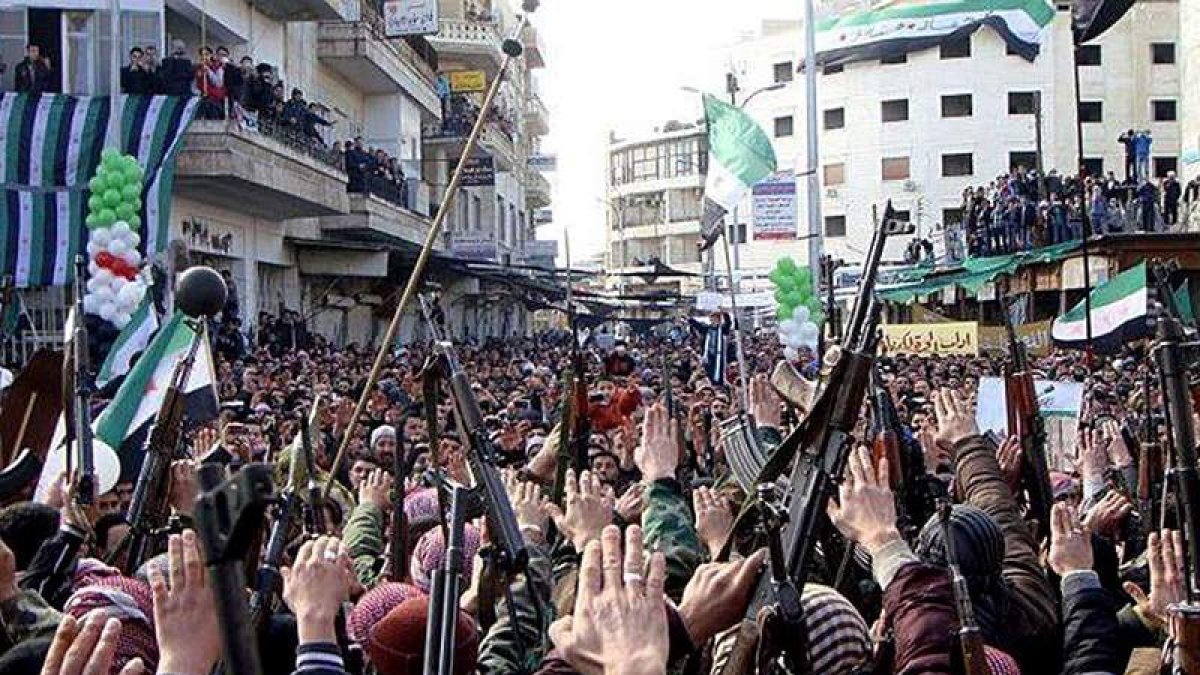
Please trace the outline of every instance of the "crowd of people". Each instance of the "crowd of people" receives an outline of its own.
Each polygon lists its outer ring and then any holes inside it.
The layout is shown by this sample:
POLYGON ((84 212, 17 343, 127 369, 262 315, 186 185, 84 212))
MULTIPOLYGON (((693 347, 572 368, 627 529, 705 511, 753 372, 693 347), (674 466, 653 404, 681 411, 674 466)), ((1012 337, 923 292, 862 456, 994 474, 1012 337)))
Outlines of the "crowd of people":
POLYGON ((1180 225, 1181 200, 1190 206, 1200 195, 1200 180, 1195 179, 1184 189, 1173 170, 1156 183, 1130 166, 1132 174, 1122 181, 1111 171, 1105 176, 1062 176, 1053 168, 1044 175, 1021 166, 985 185, 966 188, 963 193, 961 230, 968 254, 973 257, 1000 255, 1076 240, 1083 237, 1085 217, 1093 235, 1140 231, 1145 232, 1167 231, 1180 225))
MULTIPOLYGON (((566 472, 563 501, 549 501, 560 455, 565 372, 576 364, 568 332, 460 346, 530 558, 528 569, 498 593, 483 573, 489 534, 483 522, 466 525, 464 586, 454 672, 662 673, 684 669, 721 671, 767 556, 738 546, 747 533, 733 527, 743 496, 730 475, 719 423, 740 407, 738 367, 752 375, 748 406, 768 452, 804 413, 780 400, 765 377, 782 353, 773 335, 746 336, 746 365, 732 361, 716 381, 709 378, 710 339, 701 321, 663 334, 619 341, 609 350, 584 347, 586 467, 566 472)), ((885 467, 868 452, 876 422, 865 407, 850 462, 828 521, 851 547, 850 572, 810 580, 800 593, 811 673, 956 673, 957 614, 947 571, 945 533, 952 537, 993 674, 1157 672, 1159 651, 1170 636, 1166 608, 1183 598, 1181 534, 1153 531, 1158 518, 1129 497, 1141 443, 1163 440, 1162 400, 1140 386, 1151 364, 1138 344, 1090 372, 1080 353, 1055 352, 1034 362, 1041 379, 1082 382, 1086 390, 1078 442, 1054 451, 1054 520, 1041 530, 1027 519, 1019 439, 980 433, 973 408, 1000 403, 976 398, 980 378, 1003 374, 1003 357, 880 357, 876 366, 898 412, 901 438, 920 448, 918 473, 945 486, 956 501, 945 532, 934 522, 902 524, 885 467)), ((408 674, 421 671, 431 574, 443 565, 447 549, 433 476, 464 485, 472 481, 451 401, 426 399, 420 374, 431 349, 425 344, 406 345, 388 360, 359 420, 352 417, 375 354, 355 344, 338 349, 307 330, 300 315, 262 316, 255 340, 231 346, 214 337, 221 417, 187 433, 191 458, 173 466, 170 504, 186 526, 196 495, 195 462, 272 462, 282 489, 295 455, 299 425, 317 394, 328 400, 313 447, 320 478, 334 475, 325 533, 293 531, 283 575, 282 601, 259 634, 265 672, 408 674), (405 569, 390 569, 390 520, 403 508, 411 557, 405 569), (348 433, 349 460, 334 468, 333 455, 348 433), (406 460, 407 475, 393 475, 397 452, 406 460), (403 481, 403 505, 394 503, 393 481, 403 481)), ((11 503, 0 514, 0 673, 167 673, 207 675, 220 655, 217 619, 196 536, 189 529, 170 535, 161 554, 123 574, 120 547, 133 483, 123 482, 89 511, 74 505, 65 476, 44 500, 11 503)), ((794 365, 812 377, 818 370, 810 353, 794 365)), ((814 570, 838 568, 837 560, 824 560, 814 570)))
POLYGON ((409 195, 409 188, 404 170, 400 159, 390 155, 383 149, 365 145, 360 135, 343 143, 335 143, 334 150, 348 176, 348 191, 354 193, 365 193, 374 194, 406 208, 410 208, 409 195))

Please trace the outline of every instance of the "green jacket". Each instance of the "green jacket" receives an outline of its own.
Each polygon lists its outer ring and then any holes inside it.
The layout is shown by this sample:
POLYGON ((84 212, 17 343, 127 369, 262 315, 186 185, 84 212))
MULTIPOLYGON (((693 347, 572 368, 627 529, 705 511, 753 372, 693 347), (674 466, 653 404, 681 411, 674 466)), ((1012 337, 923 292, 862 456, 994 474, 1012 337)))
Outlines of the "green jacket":
POLYGON ((42 597, 32 590, 21 590, 11 598, 0 603, 0 655, 14 646, 26 640, 53 637, 63 615, 51 607, 42 597))
POLYGON ((671 598, 678 600, 691 577, 704 558, 705 552, 696 532, 692 513, 679 482, 673 479, 664 479, 653 482, 647 491, 647 504, 642 517, 642 525, 646 550, 663 552, 667 562, 665 590, 671 598))
POLYGON ((384 562, 386 514, 375 504, 363 502, 354 507, 344 530, 344 538, 358 581, 368 590, 383 580, 384 562))
POLYGON ((536 672, 545 655, 546 645, 543 639, 556 615, 550 601, 551 591, 551 563, 546 545, 529 544, 530 559, 527 574, 511 585, 512 607, 502 593, 497 604, 497 620, 488 630, 480 645, 476 671, 481 675, 524 673, 536 672))

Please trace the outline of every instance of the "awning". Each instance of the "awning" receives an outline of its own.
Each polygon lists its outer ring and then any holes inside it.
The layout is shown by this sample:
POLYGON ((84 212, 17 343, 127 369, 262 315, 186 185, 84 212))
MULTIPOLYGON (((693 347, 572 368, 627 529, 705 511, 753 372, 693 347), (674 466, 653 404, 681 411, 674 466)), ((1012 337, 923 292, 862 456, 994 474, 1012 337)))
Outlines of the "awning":
POLYGON ((884 300, 904 303, 911 302, 916 298, 933 294, 951 286, 958 286, 971 293, 977 293, 984 285, 993 281, 999 276, 1011 274, 1022 267, 1062 260, 1078 248, 1081 242, 1074 241, 1006 255, 968 259, 956 268, 932 270, 922 279, 880 291, 879 296, 884 300))
POLYGON ((388 274, 388 252, 382 248, 327 239, 313 240, 288 237, 287 241, 295 247, 297 265, 302 275, 383 278, 388 274))

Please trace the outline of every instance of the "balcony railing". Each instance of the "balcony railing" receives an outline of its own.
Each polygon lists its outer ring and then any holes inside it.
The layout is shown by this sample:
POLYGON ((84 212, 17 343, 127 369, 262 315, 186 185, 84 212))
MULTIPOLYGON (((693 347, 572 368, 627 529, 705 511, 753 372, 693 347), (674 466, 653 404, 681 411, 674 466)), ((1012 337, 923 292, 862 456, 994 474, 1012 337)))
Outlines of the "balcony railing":
POLYGON ((409 200, 409 192, 406 184, 398 183, 376 175, 367 175, 360 184, 351 184, 350 192, 356 192, 377 197, 401 208, 412 211, 409 200))
POLYGON ((253 128, 263 135, 269 137, 295 151, 302 153, 336 169, 343 169, 342 155, 325 145, 323 139, 318 139, 307 135, 296 124, 288 124, 277 118, 260 116, 253 128))
POLYGON ((464 19, 442 18, 439 23, 439 33, 428 38, 437 50, 448 52, 457 52, 470 51, 490 56, 497 64, 504 58, 501 49, 502 40, 498 21, 487 21, 464 19))

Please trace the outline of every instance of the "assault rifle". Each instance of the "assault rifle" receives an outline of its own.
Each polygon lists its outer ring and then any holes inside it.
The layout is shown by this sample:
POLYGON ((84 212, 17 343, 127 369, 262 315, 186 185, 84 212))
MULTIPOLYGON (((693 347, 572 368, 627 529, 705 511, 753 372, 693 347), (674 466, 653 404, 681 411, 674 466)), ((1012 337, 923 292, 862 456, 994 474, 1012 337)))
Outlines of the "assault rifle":
POLYGON ((1044 421, 1040 413, 1033 376, 1033 370, 1029 360, 1025 345, 1016 335, 1007 304, 1002 310, 1009 347, 1010 361, 1005 377, 1005 390, 1007 409, 1008 433, 1018 438, 1021 444, 1023 461, 1022 484, 1028 495, 1030 511, 1038 524, 1038 537, 1048 536, 1050 531, 1050 511, 1054 501, 1045 452, 1046 436, 1044 421))
POLYGON ((122 551, 126 551, 123 572, 130 576, 148 559, 162 549, 162 538, 171 528, 167 527, 169 513, 170 471, 172 462, 185 456, 181 448, 183 428, 185 392, 199 347, 208 340, 201 319, 185 357, 177 363, 146 444, 144 457, 126 517, 131 527, 125 538, 110 558, 110 562, 117 559, 122 551))
POLYGON ((319 422, 323 404, 323 399, 319 394, 313 402, 308 419, 301 422, 300 434, 299 457, 293 456, 292 466, 302 461, 305 472, 307 499, 303 501, 302 509, 306 534, 310 536, 321 536, 327 532, 325 520, 325 496, 317 477, 313 451, 312 435, 314 427, 319 431, 319 422))
POLYGON ((846 335, 840 350, 831 350, 832 369, 828 383, 799 427, 789 434, 762 467, 754 482, 759 486, 751 498, 758 509, 775 510, 771 500, 774 484, 794 458, 789 484, 790 499, 785 510, 766 520, 776 523, 767 530, 772 562, 771 572, 760 579, 736 639, 726 672, 749 673, 757 655, 757 670, 768 669, 781 652, 792 672, 811 672, 803 616, 798 603, 792 601, 805 581, 817 531, 853 445, 852 433, 861 414, 878 343, 877 323, 879 310, 874 291, 886 239, 891 234, 911 233, 911 224, 896 220, 890 202, 881 221, 877 225, 864 266, 864 273, 846 335), (779 637, 774 643, 755 646, 765 634, 779 637), (764 610, 764 628, 758 626, 760 610, 764 610))
POLYGON ((1136 488, 1136 496, 1142 529, 1147 533, 1154 530, 1159 512, 1159 491, 1163 489, 1162 479, 1164 472, 1162 452, 1158 442, 1158 433, 1152 412, 1152 382, 1150 373, 1147 369, 1142 378, 1143 418, 1140 432, 1138 460, 1138 480, 1136 488))
POLYGON ((73 449, 78 459, 78 477, 74 492, 74 501, 81 506, 93 504, 96 489, 91 408, 91 396, 93 392, 93 382, 90 366, 88 329, 86 325, 83 300, 85 295, 87 267, 83 255, 77 255, 75 259, 74 298, 72 333, 70 337, 70 355, 63 361, 69 386, 64 390, 64 396, 69 397, 63 408, 66 413, 66 454, 69 458, 73 449))
POLYGON ((298 484, 299 462, 294 456, 289 466, 288 482, 274 506, 274 513, 263 557, 257 570, 255 588, 249 602, 250 621, 253 626, 261 629, 273 609, 273 605, 282 592, 282 576, 280 570, 288 542, 291 527, 296 515, 303 507, 298 484))
POLYGON ((944 543, 946 559, 951 579, 951 587, 959 624, 958 639, 963 671, 967 675, 988 675, 991 671, 986 659, 984 642, 980 628, 975 618, 967 581, 959 568, 955 545, 950 526, 952 507, 951 502, 945 498, 939 498, 937 508, 944 543))
MULTIPOLYGON (((466 372, 462 368, 452 344, 443 338, 440 328, 436 323, 428 321, 434 342, 435 364, 448 386, 454 406, 454 412, 466 450, 467 465, 476 486, 468 494, 485 514, 497 569, 510 574, 525 568, 528 561, 528 551, 518 525, 516 517, 496 465, 498 452, 489 437, 480 407, 466 372)), ((426 307, 424 297, 421 306, 426 307)))
POLYGON ((870 399, 873 423, 872 457, 876 467, 884 457, 888 461, 890 486, 895 496, 898 513, 900 531, 911 541, 919 529, 934 512, 937 498, 943 490, 937 491, 934 483, 940 484, 926 474, 923 454, 919 444, 903 433, 902 425, 890 393, 881 379, 878 368, 872 370, 872 377, 870 399))
POLYGON ((566 310, 571 336, 571 364, 564 377, 564 384, 555 476, 551 490, 551 499, 554 503, 563 504, 567 468, 573 468, 577 475, 588 466, 587 443, 588 436, 589 408, 586 380, 586 372, 580 347, 576 317, 574 309, 569 237, 564 241, 567 261, 566 278, 566 310))

